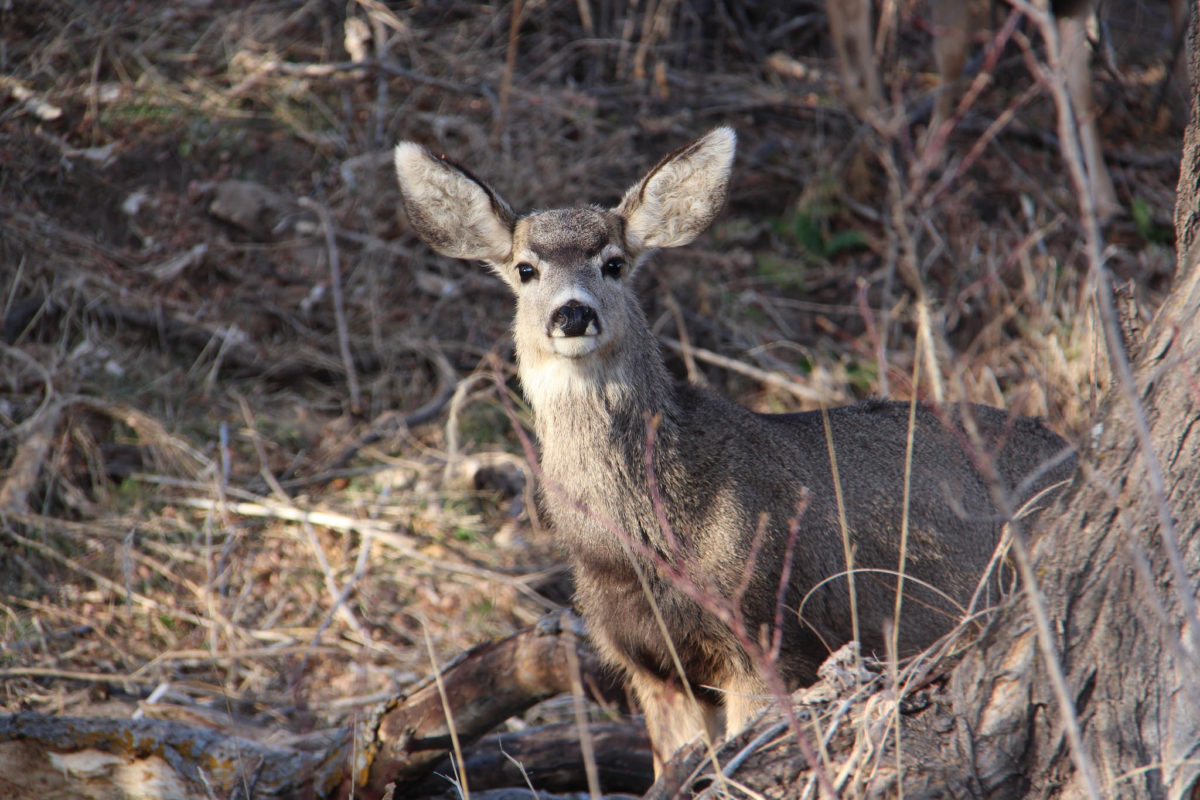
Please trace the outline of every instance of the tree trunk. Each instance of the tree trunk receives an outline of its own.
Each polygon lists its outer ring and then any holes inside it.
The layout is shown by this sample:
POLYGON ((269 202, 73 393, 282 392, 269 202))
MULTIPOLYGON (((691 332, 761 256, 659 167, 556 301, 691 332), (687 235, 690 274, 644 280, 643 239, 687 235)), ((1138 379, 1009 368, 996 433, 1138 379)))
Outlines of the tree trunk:
POLYGON ((1197 31, 1199 13, 1196 9, 1194 0, 1186 4, 1192 9, 1186 45, 1186 56, 1183 60, 1186 65, 1191 101, 1189 109, 1189 120, 1183 141, 1183 154, 1177 191, 1177 200, 1175 217, 1176 245, 1178 260, 1177 277, 1183 277, 1185 264, 1194 265, 1200 258, 1200 102, 1196 102, 1200 94, 1200 35, 1197 31))

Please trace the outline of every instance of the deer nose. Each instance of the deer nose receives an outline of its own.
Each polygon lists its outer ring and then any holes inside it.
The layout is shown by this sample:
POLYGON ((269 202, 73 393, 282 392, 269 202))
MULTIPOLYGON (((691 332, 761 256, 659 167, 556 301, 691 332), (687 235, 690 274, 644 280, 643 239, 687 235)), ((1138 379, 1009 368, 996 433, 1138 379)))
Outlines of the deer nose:
POLYGON ((559 332, 566 337, 576 337, 588 335, 597 335, 599 331, 599 319, 594 309, 575 300, 571 300, 556 310, 551 317, 551 330, 559 332))

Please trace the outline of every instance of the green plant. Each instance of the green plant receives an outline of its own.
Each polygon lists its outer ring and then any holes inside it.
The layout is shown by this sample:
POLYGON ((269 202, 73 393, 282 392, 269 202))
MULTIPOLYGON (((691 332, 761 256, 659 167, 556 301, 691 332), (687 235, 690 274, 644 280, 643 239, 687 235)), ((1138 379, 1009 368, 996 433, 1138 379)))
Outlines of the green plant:
POLYGON ((1155 222, 1153 209, 1147 201, 1140 197, 1135 197, 1131 203, 1130 210, 1138 234, 1145 241, 1153 244, 1168 245, 1172 243, 1174 236, 1174 231, 1169 227, 1155 222))
POLYGON ((755 262, 756 274, 781 287, 799 290, 804 290, 807 266, 803 261, 781 257, 773 253, 764 253, 757 256, 755 262))
POLYGON ((790 219, 781 220, 782 232, 809 254, 824 259, 829 259, 841 253, 865 247, 868 241, 862 231, 855 229, 848 229, 829 234, 829 214, 818 208, 797 209, 790 219))

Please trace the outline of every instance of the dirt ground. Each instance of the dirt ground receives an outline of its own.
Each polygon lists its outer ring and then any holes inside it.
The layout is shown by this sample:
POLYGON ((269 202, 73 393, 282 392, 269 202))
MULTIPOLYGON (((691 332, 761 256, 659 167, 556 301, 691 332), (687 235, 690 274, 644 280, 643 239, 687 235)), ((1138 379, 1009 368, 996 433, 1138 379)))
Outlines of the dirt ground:
MULTIPOLYGON (((637 279, 674 371, 765 411, 801 410, 878 394, 910 397, 919 284, 933 308, 945 394, 1040 416, 1081 444, 1102 373, 1094 363, 1077 206, 1056 142, 1052 105, 1026 69, 1037 36, 1019 34, 928 170, 917 146, 934 84, 925 9, 905 2, 886 37, 885 80, 897 105, 877 130, 858 122, 842 101, 819 2, 526 2, 517 20, 510 4, 179 0, 163 3, 18 0, 0 7, 0 709, 66 714, 151 715, 301 732, 344 722, 472 644, 519 629, 570 600, 570 583, 551 535, 538 521, 531 474, 516 431, 530 424, 513 372, 507 289, 480 267, 439 258, 418 242, 399 212, 389 146, 411 138, 472 167, 520 210, 614 200, 661 155, 717 124, 733 124, 741 137, 729 206, 708 235, 690 248, 660 255, 637 279)), ((1181 129, 1160 94, 1171 52, 1164 5, 1138 0, 1106 18, 1095 76, 1108 159, 1127 214, 1107 227, 1109 265, 1127 297, 1131 325, 1152 313, 1173 276, 1172 219, 1181 129)), ((568 712, 549 704, 513 727, 568 712)))

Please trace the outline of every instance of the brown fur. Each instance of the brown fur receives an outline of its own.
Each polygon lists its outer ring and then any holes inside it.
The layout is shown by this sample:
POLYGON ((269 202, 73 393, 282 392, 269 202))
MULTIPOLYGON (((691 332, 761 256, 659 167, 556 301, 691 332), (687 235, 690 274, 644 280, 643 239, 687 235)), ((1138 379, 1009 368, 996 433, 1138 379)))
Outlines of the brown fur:
MULTIPOLYGON (((602 656, 625 670, 642 704, 659 763, 698 735, 738 731, 768 697, 756 660, 711 609, 713 603, 731 605, 743 583, 748 587, 737 609, 752 637, 771 636, 777 614, 776 599, 792 525, 799 525, 793 565, 786 578, 779 671, 789 687, 807 684, 830 651, 853 638, 846 578, 828 579, 847 569, 831 464, 837 462, 855 561, 859 633, 864 650, 885 653, 884 626, 894 615, 909 405, 874 401, 827 412, 834 453, 827 450, 826 419, 820 412, 779 415, 756 414, 706 390, 672 383, 629 279, 650 248, 687 243, 705 228, 722 206, 735 143, 732 130, 718 129, 659 162, 613 211, 589 208, 541 212, 515 220, 511 232, 459 256, 484 258, 518 295, 514 331, 521 381, 535 411, 542 465, 542 499, 574 567, 579 605, 602 656), (594 310, 593 335, 565 336, 555 313, 569 304, 594 310), (664 564, 715 600, 706 607, 659 568, 664 564), (604 266, 616 257, 628 262, 619 276, 605 275, 604 266), (651 471, 647 469, 648 436, 653 439, 651 471), (522 281, 521 264, 536 275, 522 281)), ((1001 536, 1003 522, 957 419, 970 414, 1000 485, 1009 491, 1066 445, 1038 423, 983 406, 947 411, 948 420, 921 406, 916 415, 904 605, 899 639, 902 657, 920 651, 950 628, 970 599, 1001 536)), ((407 143, 397 150, 397 169, 408 218, 428 243, 479 242, 487 231, 508 230, 504 217, 480 221, 480 208, 506 207, 488 187, 448 164, 407 143), (452 186, 458 203, 428 189, 452 186), (424 205, 429 196, 438 196, 437 215, 424 205)), ((1030 486, 1014 503, 1069 475, 1074 465, 1070 457, 1030 486)))

